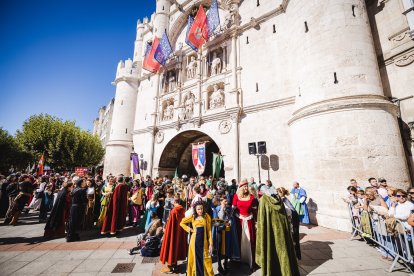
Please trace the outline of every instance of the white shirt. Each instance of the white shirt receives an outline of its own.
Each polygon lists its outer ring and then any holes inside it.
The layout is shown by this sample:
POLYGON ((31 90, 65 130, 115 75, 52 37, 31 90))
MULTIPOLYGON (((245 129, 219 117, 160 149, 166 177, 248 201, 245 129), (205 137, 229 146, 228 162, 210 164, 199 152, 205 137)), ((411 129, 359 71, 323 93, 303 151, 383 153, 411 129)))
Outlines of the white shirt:
POLYGON ((412 210, 414 210, 414 204, 410 201, 407 200, 405 203, 398 203, 395 207, 391 207, 389 211, 389 214, 394 216, 397 219, 401 220, 406 229, 411 229, 411 226, 406 222, 411 213, 412 210))

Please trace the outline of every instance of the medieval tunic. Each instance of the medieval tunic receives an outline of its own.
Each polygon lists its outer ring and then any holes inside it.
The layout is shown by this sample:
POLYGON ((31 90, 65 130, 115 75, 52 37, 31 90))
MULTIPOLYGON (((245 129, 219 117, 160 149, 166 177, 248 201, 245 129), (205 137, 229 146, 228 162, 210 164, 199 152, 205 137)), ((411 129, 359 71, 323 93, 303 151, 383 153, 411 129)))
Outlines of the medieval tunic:
POLYGON ((108 205, 111 199, 112 195, 110 192, 113 192, 115 187, 115 184, 111 185, 112 186, 105 184, 102 188, 102 196, 100 202, 101 200, 101 209, 97 224, 97 226, 102 226, 106 216, 108 205), (105 193, 106 195, 103 194, 105 193))
POLYGON ((94 187, 90 187, 88 188, 87 189, 87 199, 88 199, 87 203, 86 210, 84 218, 83 228, 86 229, 92 229, 94 226, 94 211, 95 193, 95 189, 94 187))
POLYGON ((256 258, 257 263, 261 268, 263 276, 299 276, 300 274, 296 257, 289 223, 285 208, 280 197, 274 197, 263 195, 260 201, 258 214, 257 229, 256 258))
POLYGON ((253 267, 255 255, 256 238, 255 229, 255 225, 253 213, 253 208, 257 205, 257 201, 252 194, 247 201, 239 200, 238 194, 234 194, 232 205, 235 206, 239 213, 235 213, 240 250, 241 262, 247 263, 251 268, 253 267))
POLYGON ((223 220, 226 227, 223 230, 216 227, 213 222, 213 239, 215 243, 215 248, 220 255, 229 258, 232 260, 240 261, 240 250, 238 241, 238 237, 236 225, 236 219, 233 215, 230 207, 226 208, 223 210, 221 204, 213 209, 213 218, 223 220), (217 232, 216 237, 214 236, 217 232))
POLYGON ((112 235, 116 234, 117 231, 122 231, 126 223, 128 198, 129 186, 123 183, 119 183, 116 187, 110 201, 108 205, 105 219, 101 230, 101 234, 105 234, 109 232, 112 235))
POLYGON ((79 240, 79 236, 77 233, 78 230, 80 230, 83 222, 83 218, 85 213, 85 207, 87 202, 86 193, 86 189, 81 188, 77 186, 72 192, 72 204, 70 210, 70 214, 68 224, 67 241, 79 240))
POLYGON ((160 256, 160 260, 163 264, 167 263, 169 265, 176 265, 179 260, 185 260, 187 255, 187 234, 180 225, 180 223, 184 217, 185 210, 180 204, 172 209, 166 224, 165 231, 162 244, 160 256))
POLYGON ((190 233, 190 229, 193 229, 194 231, 191 235, 189 247, 188 252, 188 257, 187 276, 200 276, 204 275, 209 276, 213 276, 214 274, 212 264, 212 258, 209 254, 209 244, 213 244, 212 238, 212 234, 211 229, 212 229, 210 216, 207 213, 204 217, 200 217, 194 218, 194 215, 187 217, 183 218, 180 225, 186 232, 190 233), (187 224, 191 223, 193 228, 190 228, 187 224))
POLYGON ((131 194, 130 215, 131 217, 129 218, 130 222, 137 223, 140 217, 140 212, 142 208, 143 200, 143 195, 142 188, 135 186, 131 189, 131 194))
POLYGON ((66 224, 69 218, 69 214, 71 207, 72 199, 70 194, 67 189, 68 188, 64 188, 58 193, 56 201, 53 207, 50 215, 47 221, 44 231, 44 237, 61 237, 65 235, 66 224))
POLYGON ((307 195, 305 190, 299 187, 300 188, 294 188, 291 190, 292 198, 292 203, 298 213, 300 222, 305 224, 309 224, 310 222, 308 208, 306 204, 307 195))

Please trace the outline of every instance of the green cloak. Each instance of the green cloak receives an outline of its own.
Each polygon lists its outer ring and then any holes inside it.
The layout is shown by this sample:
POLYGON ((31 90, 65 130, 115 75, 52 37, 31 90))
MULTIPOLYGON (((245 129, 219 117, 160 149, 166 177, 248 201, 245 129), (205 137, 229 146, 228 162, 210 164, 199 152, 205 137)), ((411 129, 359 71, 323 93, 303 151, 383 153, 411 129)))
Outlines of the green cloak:
POLYGON ((288 219, 284 205, 282 201, 279 197, 275 198, 264 194, 260 201, 259 206, 257 226, 256 251, 256 263, 262 268, 262 275, 269 276, 274 276, 278 275, 283 276, 293 276, 300 275, 292 238, 288 219))

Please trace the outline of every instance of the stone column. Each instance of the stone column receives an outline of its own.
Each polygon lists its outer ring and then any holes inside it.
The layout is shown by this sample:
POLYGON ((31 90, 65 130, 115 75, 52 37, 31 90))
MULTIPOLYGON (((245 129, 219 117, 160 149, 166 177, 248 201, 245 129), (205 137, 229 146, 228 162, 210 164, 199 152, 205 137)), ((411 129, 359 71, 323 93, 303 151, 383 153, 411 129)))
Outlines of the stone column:
POLYGON ((160 83, 161 75, 157 73, 156 77, 157 93, 156 97, 154 97, 154 108, 155 112, 151 115, 153 115, 153 126, 148 129, 151 133, 151 145, 149 171, 150 175, 152 176, 154 172, 153 173, 154 165, 154 158, 155 142, 155 138, 157 130, 157 118, 159 114, 159 108, 158 110, 159 105, 160 93, 160 83))

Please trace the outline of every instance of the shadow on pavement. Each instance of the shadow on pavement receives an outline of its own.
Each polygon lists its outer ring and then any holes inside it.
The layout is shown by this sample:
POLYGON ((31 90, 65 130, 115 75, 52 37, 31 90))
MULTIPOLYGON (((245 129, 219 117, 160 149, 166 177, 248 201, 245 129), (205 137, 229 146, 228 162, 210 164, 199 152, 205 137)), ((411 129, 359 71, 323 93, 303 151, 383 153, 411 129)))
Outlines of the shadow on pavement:
POLYGON ((332 250, 330 246, 334 242, 326 241, 308 241, 301 244, 302 260, 299 261, 299 265, 302 270, 301 272, 307 275, 320 266, 329 260, 333 258, 332 255, 332 250))

